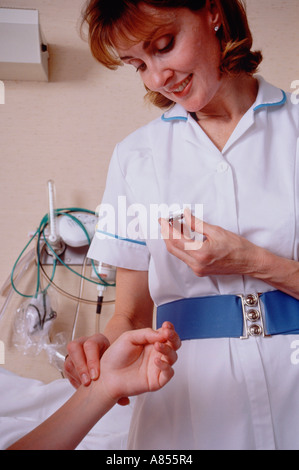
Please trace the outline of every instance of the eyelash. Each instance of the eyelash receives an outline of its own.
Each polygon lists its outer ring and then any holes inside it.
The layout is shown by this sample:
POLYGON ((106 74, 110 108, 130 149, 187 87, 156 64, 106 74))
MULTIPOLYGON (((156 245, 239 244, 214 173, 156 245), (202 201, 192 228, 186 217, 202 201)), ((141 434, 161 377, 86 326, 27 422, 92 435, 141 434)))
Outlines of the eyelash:
POLYGON ((142 64, 136 68, 136 73, 140 72, 143 66, 144 68, 145 64, 142 64))
POLYGON ((174 42, 174 37, 172 37, 168 44, 163 48, 162 49, 158 49, 158 52, 161 53, 167 52, 171 50, 173 48, 174 42))
MULTIPOLYGON (((168 44, 163 48, 162 49, 158 49, 158 53, 166 53, 168 52, 173 48, 174 44, 174 37, 172 37, 168 44)), ((136 73, 140 72, 145 65, 146 64, 142 64, 136 68, 136 73)))

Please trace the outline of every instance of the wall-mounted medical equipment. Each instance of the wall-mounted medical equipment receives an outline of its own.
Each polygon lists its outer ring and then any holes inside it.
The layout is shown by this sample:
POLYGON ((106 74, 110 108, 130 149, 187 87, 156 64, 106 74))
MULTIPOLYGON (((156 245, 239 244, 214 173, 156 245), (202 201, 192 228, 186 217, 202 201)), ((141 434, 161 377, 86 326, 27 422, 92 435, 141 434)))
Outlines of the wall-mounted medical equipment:
POLYGON ((97 214, 90 210, 76 207, 56 209, 54 182, 48 181, 49 211, 42 219, 36 231, 33 233, 14 264, 11 274, 0 290, 0 295, 6 295, 6 299, 0 310, 0 321, 7 309, 13 294, 17 293, 23 300, 16 312, 14 320, 14 345, 25 354, 39 354, 43 349, 47 352, 51 363, 62 372, 67 340, 75 338, 76 329, 81 303, 93 305, 95 310, 95 330, 100 331, 100 315, 103 305, 114 303, 114 300, 104 301, 104 292, 109 287, 114 287, 116 271, 115 267, 95 262, 87 258, 88 249, 94 235, 97 221, 97 214), (55 296, 59 293, 77 302, 73 326, 71 333, 68 337, 61 333, 50 339, 51 328, 57 316, 57 309, 55 296), (55 280, 56 269, 59 265, 65 267, 74 275, 80 277, 80 288, 78 296, 65 291, 64 286, 58 286, 55 280), (36 283, 35 292, 27 293, 21 292, 19 286, 24 277, 33 266, 36 270, 36 283), (83 299, 83 286, 85 282, 94 283, 96 293, 93 299, 83 299), (92 268, 91 273, 88 277, 85 271, 88 264, 92 268), (46 266, 50 266, 51 275, 47 274, 46 266), (80 273, 74 269, 76 265, 81 267, 80 273), (35 247, 28 251, 29 247, 35 241, 35 247), (42 279, 46 282, 46 286, 42 286, 42 279))
POLYGON ((48 81, 48 58, 49 60, 48 46, 42 32, 39 19, 39 14, 38 10, 28 9, 4 8, 0 8, 0 80, 21 80, 48 81))

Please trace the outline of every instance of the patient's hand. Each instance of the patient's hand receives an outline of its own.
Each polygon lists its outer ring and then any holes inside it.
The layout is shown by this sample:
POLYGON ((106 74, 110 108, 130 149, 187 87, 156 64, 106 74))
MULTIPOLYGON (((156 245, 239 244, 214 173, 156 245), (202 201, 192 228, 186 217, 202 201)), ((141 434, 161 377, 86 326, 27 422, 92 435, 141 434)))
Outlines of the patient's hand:
POLYGON ((111 346, 104 354, 101 361, 101 372, 100 379, 105 388, 107 394, 114 400, 122 404, 128 404, 128 397, 147 392, 155 391, 167 384, 174 374, 173 365, 177 359, 177 355, 176 351, 180 346, 180 340, 172 325, 167 321, 157 332, 149 328, 129 331, 122 334, 111 346))

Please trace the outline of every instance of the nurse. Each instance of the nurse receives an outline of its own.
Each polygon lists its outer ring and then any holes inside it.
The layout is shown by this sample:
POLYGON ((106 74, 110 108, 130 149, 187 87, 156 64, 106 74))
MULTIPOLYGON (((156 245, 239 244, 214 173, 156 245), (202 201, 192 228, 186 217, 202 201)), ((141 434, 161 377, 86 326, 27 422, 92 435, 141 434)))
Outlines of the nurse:
MULTIPOLYGON (((299 333, 299 226, 298 155, 299 109, 285 92, 269 84, 256 74, 262 58, 260 51, 252 51, 252 38, 242 2, 238 0, 177 0, 111 1, 91 0, 85 12, 92 54, 110 69, 124 63, 134 67, 143 81, 150 101, 165 111, 161 117, 135 132, 117 145, 111 161, 97 232, 89 252, 91 258, 117 266, 116 298, 115 313, 104 332, 111 343, 124 331, 152 326, 153 306, 157 306, 157 327, 167 320, 173 323, 183 342, 173 380, 160 392, 138 397, 130 431, 129 447, 135 449, 298 449, 299 415, 298 397, 299 375, 298 355, 299 333), (202 232, 203 244, 183 234, 160 213, 161 233, 152 225, 159 218, 157 208, 187 208, 183 221, 192 233, 202 232), (203 222, 195 210, 203 207, 203 222)), ((100 335, 70 343, 66 372, 75 387, 99 376, 100 335)))

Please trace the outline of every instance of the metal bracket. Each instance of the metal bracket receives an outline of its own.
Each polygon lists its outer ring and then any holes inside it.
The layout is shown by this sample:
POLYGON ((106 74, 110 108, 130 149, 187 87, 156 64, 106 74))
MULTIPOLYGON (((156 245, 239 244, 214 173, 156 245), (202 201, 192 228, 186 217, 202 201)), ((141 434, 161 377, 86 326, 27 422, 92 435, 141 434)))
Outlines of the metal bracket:
MULTIPOLYGON (((82 266, 85 260, 89 247, 89 245, 77 248, 66 245, 66 247, 64 251, 59 257, 66 265, 71 266, 82 266)), ((41 263, 44 265, 53 265, 53 261, 55 258, 53 254, 53 256, 48 253, 47 250, 43 250, 41 257, 41 263)), ((91 264, 91 260, 87 260, 86 262, 87 266, 91 264)))

